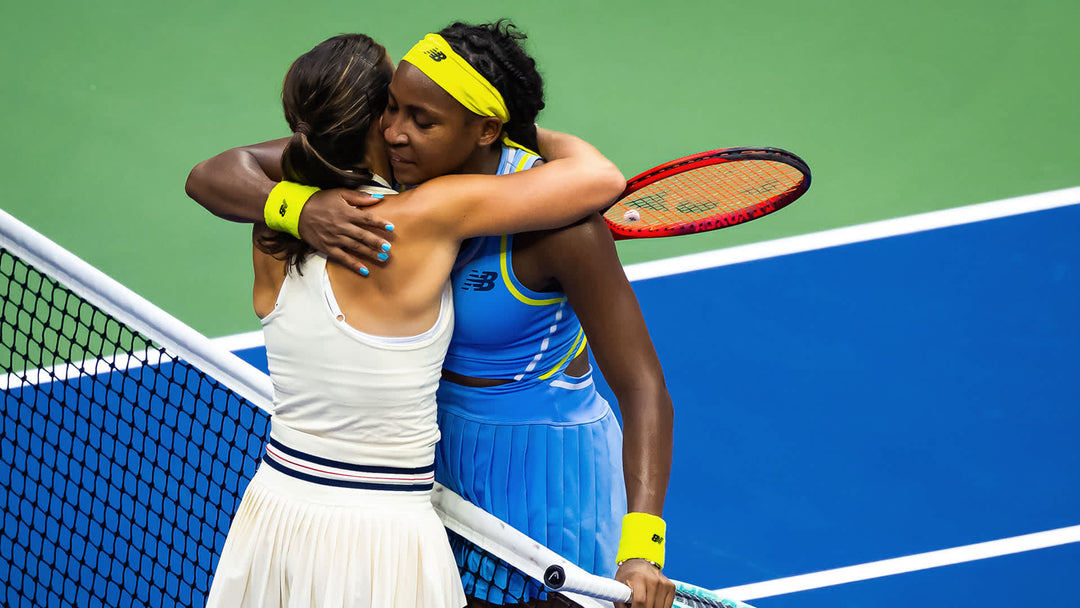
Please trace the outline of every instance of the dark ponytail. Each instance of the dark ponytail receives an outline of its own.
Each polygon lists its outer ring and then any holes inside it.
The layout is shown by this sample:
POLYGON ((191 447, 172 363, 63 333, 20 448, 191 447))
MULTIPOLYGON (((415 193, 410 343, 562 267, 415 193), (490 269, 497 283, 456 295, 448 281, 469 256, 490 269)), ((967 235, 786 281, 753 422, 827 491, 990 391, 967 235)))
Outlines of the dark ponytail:
MULTIPOLYGON (((290 67, 283 84, 282 103, 286 119, 293 133, 283 152, 281 163, 285 180, 323 188, 356 188, 366 185, 376 185, 370 172, 357 169, 363 162, 367 153, 368 132, 377 124, 387 102, 392 68, 386 60, 386 49, 364 34, 345 34, 328 39, 300 57, 290 67)), ((260 249, 297 267, 312 251, 309 245, 284 232, 258 240, 260 249)))

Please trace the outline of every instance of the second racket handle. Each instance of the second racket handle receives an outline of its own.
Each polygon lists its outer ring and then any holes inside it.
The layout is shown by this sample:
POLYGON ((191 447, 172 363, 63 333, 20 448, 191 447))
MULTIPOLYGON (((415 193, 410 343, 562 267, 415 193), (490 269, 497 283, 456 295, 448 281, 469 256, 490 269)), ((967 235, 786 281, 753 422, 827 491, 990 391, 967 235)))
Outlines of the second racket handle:
POLYGON ((576 593, 614 602, 632 603, 632 590, 626 585, 616 580, 594 575, 579 577, 568 577, 566 571, 560 565, 551 565, 545 570, 544 583, 549 589, 576 593))

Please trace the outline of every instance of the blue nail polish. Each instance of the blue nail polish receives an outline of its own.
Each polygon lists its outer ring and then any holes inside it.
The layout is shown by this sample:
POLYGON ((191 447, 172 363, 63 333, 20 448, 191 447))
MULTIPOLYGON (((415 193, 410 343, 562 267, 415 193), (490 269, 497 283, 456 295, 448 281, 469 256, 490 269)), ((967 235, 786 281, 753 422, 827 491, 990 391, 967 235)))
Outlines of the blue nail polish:
POLYGON ((377 258, 381 261, 386 261, 388 258, 388 254, 384 253, 379 253, 378 255, 377 253, 377 258))
POLYGON ((392 246, 388 243, 383 243, 381 247, 384 252, 389 252, 392 246))
POLYGON ((368 276, 370 272, 366 267, 362 267, 358 270, 362 276, 368 276))
POLYGON ((392 224, 386 224, 385 229, 392 232, 394 229, 394 225, 392 224))
POLYGON ((378 199, 380 199, 380 200, 384 198, 384 195, 380 194, 373 194, 369 195, 373 198, 378 199))

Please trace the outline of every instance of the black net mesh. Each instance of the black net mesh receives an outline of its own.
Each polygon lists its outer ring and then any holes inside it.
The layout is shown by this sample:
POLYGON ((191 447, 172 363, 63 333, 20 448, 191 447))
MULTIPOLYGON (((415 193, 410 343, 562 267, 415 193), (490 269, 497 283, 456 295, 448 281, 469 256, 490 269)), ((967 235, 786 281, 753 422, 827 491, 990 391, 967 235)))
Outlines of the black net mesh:
POLYGON ((3 532, 0 538, 0 603, 7 606, 202 606, 219 551, 246 481, 255 471, 268 419, 258 408, 4 250, 0 248, 0 333, 0 389, 3 393, 0 483, 3 493, 3 532))
MULTIPOLYGON (((232 517, 261 456, 269 418, 261 409, 0 247, 0 390, 3 394, 0 479, 3 496, 3 531, 0 537, 0 606, 202 606, 232 517)), ((545 597, 539 582, 452 532, 450 536, 469 594, 492 604, 512 604, 545 597)), ((555 593, 551 605, 571 605, 555 593)))

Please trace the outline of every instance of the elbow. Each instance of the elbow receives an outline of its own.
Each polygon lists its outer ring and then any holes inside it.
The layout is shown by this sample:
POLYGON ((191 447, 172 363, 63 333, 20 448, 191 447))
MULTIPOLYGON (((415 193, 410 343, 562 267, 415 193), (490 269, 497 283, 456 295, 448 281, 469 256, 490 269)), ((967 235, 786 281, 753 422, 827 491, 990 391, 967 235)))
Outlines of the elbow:
POLYGON ((185 191, 188 197, 196 201, 201 203, 200 197, 201 187, 203 184, 205 169, 205 165, 207 161, 202 161, 195 166, 190 172, 185 183, 185 191))
POLYGON ((602 188, 608 195, 606 202, 609 204, 622 194, 626 187, 626 180, 621 171, 612 163, 608 162, 601 172, 602 180, 602 188))
POLYGON ((236 220, 229 209, 222 204, 222 196, 220 190, 220 180, 215 180, 214 172, 213 159, 207 159, 194 166, 190 172, 185 183, 185 192, 188 197, 215 216, 223 219, 236 220))

